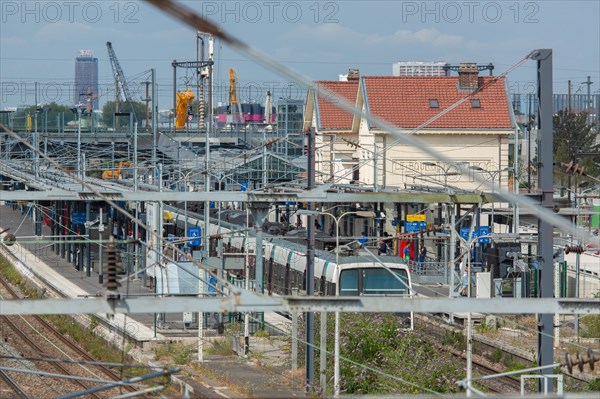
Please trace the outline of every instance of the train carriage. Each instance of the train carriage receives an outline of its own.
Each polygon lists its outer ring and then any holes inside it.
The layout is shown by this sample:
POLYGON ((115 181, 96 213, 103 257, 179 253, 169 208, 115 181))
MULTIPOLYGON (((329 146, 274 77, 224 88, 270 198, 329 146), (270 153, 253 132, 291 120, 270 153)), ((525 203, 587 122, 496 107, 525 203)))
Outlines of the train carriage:
MULTIPOLYGON (((314 294, 319 295, 407 297, 412 296, 412 285, 408 266, 401 258, 393 256, 377 256, 364 249, 357 255, 336 257, 335 253, 315 250, 314 275, 314 294)), ((297 289, 301 294, 306 292, 306 246, 287 241, 284 237, 265 234, 263 244, 263 282, 265 290, 268 294, 291 295, 293 289, 297 289)), ((250 274, 254 274, 254 263, 256 239, 246 233, 242 234, 234 232, 241 227, 222 221, 220 229, 212 222, 209 231, 212 236, 222 238, 227 252, 243 253, 248 251, 251 255, 250 274)), ((201 216, 188 212, 188 225, 198 225, 203 224, 201 216)), ((412 314, 402 314, 401 316, 412 326, 412 314)), ((184 220, 177 217, 176 222, 179 228, 184 220)), ((172 212, 182 212, 173 207, 172 212)))

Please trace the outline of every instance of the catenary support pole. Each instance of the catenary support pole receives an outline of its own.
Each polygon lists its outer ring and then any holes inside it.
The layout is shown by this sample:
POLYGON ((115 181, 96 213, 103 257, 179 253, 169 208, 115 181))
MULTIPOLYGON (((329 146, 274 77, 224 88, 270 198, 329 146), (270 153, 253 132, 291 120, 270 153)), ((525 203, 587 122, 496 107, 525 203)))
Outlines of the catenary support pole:
MULTIPOLYGON (((533 52, 532 59, 537 62, 538 96, 538 129, 540 162, 539 167, 541 202, 541 206, 547 209, 553 209, 553 140, 552 97, 553 93, 552 78, 552 49, 541 49, 533 52)), ((554 267, 553 260, 553 225, 541 218, 538 222, 538 254, 541 273, 540 296, 544 298, 553 298, 553 271, 554 267)), ((539 314, 538 319, 538 366, 542 367, 553 363, 553 314, 539 314)), ((545 368, 541 372, 542 376, 553 373, 551 369, 545 368)))
MULTIPOLYGON (((307 244, 306 267, 306 293, 309 297, 314 295, 314 250, 315 236, 314 215, 307 215, 307 244)), ((307 391, 311 392, 314 382, 314 312, 306 312, 306 338, 307 342, 306 353, 306 383, 307 391)), ((310 128, 307 133, 308 184, 307 189, 310 190, 314 189, 315 185, 315 132, 314 128, 310 128)), ((314 202, 308 203, 308 209, 314 211, 314 202)))

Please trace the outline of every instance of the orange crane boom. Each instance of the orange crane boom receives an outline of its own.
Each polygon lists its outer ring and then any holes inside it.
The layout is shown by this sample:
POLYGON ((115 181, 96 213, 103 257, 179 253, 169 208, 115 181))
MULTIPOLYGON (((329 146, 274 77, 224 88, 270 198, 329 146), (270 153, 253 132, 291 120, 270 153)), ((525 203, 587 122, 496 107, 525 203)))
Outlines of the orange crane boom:
POLYGON ((188 88, 185 92, 177 92, 176 113, 176 119, 175 123, 176 127, 180 129, 185 127, 186 122, 187 118, 187 112, 190 105, 194 98, 192 91, 188 88))

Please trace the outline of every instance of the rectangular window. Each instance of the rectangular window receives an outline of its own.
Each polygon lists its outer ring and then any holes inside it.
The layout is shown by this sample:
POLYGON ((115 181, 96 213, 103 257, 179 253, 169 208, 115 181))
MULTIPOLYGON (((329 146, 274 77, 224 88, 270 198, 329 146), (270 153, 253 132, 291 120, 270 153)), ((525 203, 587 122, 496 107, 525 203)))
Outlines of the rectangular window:
POLYGON ((340 296, 358 296, 358 270, 350 270, 342 271, 340 275, 340 296))
POLYGON ((363 276, 362 275, 363 291, 364 295, 408 295, 409 293, 407 281, 408 281, 408 277, 406 271, 402 270, 394 270, 394 276, 388 270, 380 268, 367 268, 362 270, 363 276))
POLYGON ((480 100, 478 99, 473 99, 472 98, 471 103, 472 108, 480 108, 481 106, 480 100))
POLYGON ((429 107, 432 108, 439 108, 439 101, 436 99, 430 99, 429 102, 429 107))

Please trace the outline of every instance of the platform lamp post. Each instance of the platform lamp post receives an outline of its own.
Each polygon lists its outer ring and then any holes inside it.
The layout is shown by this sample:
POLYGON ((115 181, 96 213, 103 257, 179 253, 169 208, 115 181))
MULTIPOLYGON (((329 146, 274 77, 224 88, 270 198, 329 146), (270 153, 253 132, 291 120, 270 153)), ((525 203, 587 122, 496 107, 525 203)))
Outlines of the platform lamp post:
MULTIPOLYGON (((444 188, 447 192, 449 194, 453 193, 453 189, 448 188, 448 176, 456 176, 462 174, 460 170, 462 166, 468 164, 468 162, 462 161, 460 162, 452 163, 445 167, 444 167, 438 163, 432 162, 422 162, 423 165, 436 167, 440 169, 444 176, 444 188), (459 171, 450 171, 452 168, 459 169, 459 171)), ((450 228, 451 236, 450 247, 446 249, 447 259, 451 259, 453 266, 455 262, 453 254, 455 250, 454 246, 455 244, 454 238, 456 234, 453 219, 454 215, 454 211, 452 208, 450 228)), ((444 224, 448 226, 448 219, 450 208, 450 204, 446 204, 448 205, 445 209, 444 224)), ((450 273, 450 287, 454 287, 454 265, 449 273, 450 273)), ((452 297, 452 288, 448 293, 452 297)))
MULTIPOLYGON (((216 178, 219 184, 218 190, 216 191, 221 191, 222 184, 223 180, 227 178, 235 175, 235 173, 231 173, 223 175, 213 175, 215 174, 207 173, 210 175, 216 178)), ((221 227, 221 201, 219 201, 218 210, 218 233, 220 233, 221 227)))
MULTIPOLYGON (((492 184, 492 193, 494 196, 495 192, 495 180, 498 175, 498 190, 501 191, 501 183, 499 175, 503 172, 509 172, 514 170, 513 167, 507 167, 500 170, 493 171, 489 171, 485 169, 478 166, 470 166, 469 169, 476 171, 488 173, 491 178, 492 184)), ((492 203, 492 222, 490 228, 492 233, 494 231, 494 227, 495 223, 494 219, 495 203, 495 198, 492 203)), ((516 230, 518 230, 518 226, 516 226, 516 230)))
POLYGON ((77 123, 78 127, 77 134, 77 169, 76 167, 77 172, 77 176, 82 179, 81 155, 81 118, 82 112, 84 108, 83 104, 79 103, 74 107, 70 110, 77 115, 77 123))
MULTIPOLYGON (((472 324, 472 316, 471 312, 468 312, 467 323, 467 349, 466 353, 467 367, 466 374, 467 372, 467 397, 471 396, 472 368, 472 343, 473 339, 472 324)), ((492 238, 491 234, 479 236, 480 237, 472 237, 472 231, 469 235, 469 240, 465 240, 467 247, 467 271, 467 297, 471 299, 471 273, 472 269, 471 260, 471 248, 473 244, 483 238, 492 238)))
POLYGON ((440 164, 435 162, 422 162, 422 165, 436 167, 440 169, 443 173, 444 179, 444 187, 448 190, 448 176, 457 176, 462 175, 461 170, 460 172, 461 166, 468 164, 468 162, 463 161, 459 162, 455 162, 450 164, 446 167, 444 167, 440 164), (460 169, 457 171, 450 171, 453 169, 460 169))
MULTIPOLYGON (((585 193, 596 190, 600 190, 600 186, 595 186, 582 191, 578 194, 574 195, 577 202, 577 214, 576 225, 578 229, 581 225, 580 221, 581 211, 581 199, 586 198, 585 193)), ((580 253, 576 251, 576 262, 575 293, 575 297, 579 299, 580 293, 579 287, 580 281, 580 253)), ((579 331, 580 325, 579 320, 579 316, 575 314, 575 329, 576 337, 579 337, 579 331)), ((581 188, 587 186, 582 183, 577 187, 581 188)), ((581 242, 579 238, 577 243, 581 242)))
MULTIPOLYGON (((348 215, 355 215, 368 218, 373 218, 377 215, 372 211, 358 211, 346 212, 336 218, 334 214, 327 212, 304 210, 298 210, 295 214, 302 215, 311 215, 315 216, 319 215, 328 216, 334 220, 336 228, 336 269, 334 273, 337 274, 339 280, 339 225, 342 218, 348 215)), ((338 397, 340 393, 340 316, 339 311, 335 311, 335 316, 334 354, 334 397, 338 397)), ((322 342, 321 354, 321 382, 323 390, 325 385, 324 380, 325 348, 322 342)), ((339 296, 339 283, 337 284, 335 296, 339 296)), ((322 336, 322 341, 323 343, 323 334, 322 336)))

